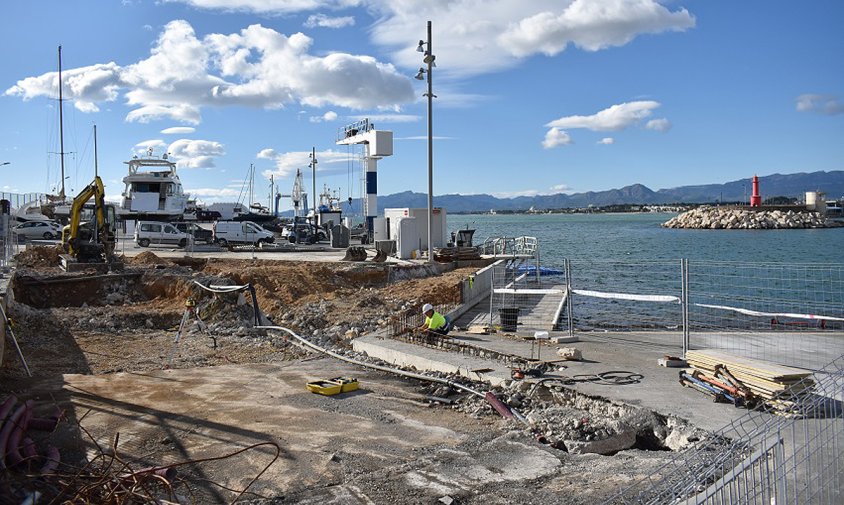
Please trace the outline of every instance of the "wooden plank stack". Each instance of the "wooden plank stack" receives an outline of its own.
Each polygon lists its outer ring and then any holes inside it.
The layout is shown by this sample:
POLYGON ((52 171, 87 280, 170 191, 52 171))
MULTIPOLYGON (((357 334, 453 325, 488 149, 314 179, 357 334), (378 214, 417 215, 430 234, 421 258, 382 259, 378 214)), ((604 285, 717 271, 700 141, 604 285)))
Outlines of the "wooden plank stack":
MULTIPOLYGON (((716 350, 699 350, 686 352, 686 361, 692 368, 681 373, 681 384, 693 386, 700 386, 692 383, 694 378, 714 388, 717 402, 718 390, 727 398, 741 398, 743 404, 750 406, 760 401, 780 413, 787 414, 796 411, 798 406, 793 400, 796 395, 804 394, 813 388, 814 383, 808 378, 812 375, 811 371, 738 356, 716 350)), ((713 393, 707 386, 706 391, 713 393)))

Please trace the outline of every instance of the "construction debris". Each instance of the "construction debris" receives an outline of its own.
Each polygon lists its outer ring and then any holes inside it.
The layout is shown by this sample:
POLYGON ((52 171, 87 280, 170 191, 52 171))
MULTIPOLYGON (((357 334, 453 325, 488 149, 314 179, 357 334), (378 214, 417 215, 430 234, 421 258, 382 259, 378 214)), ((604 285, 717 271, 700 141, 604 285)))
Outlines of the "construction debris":
POLYGON ((728 402, 738 406, 752 407, 761 402, 784 414, 789 414, 798 409, 792 397, 813 388, 814 383, 811 379, 811 371, 769 363, 763 361, 737 356, 714 350, 687 351, 686 358, 691 369, 680 372, 680 382, 685 386, 691 387, 711 396, 715 402, 728 402))
POLYGON ((687 366, 687 364, 685 360, 679 357, 666 355, 662 358, 658 358, 658 365, 661 366, 671 368, 679 368, 687 366))
POLYGON ((582 361, 582 353, 579 349, 571 347, 563 347, 557 349, 556 353, 561 359, 571 361, 582 361))

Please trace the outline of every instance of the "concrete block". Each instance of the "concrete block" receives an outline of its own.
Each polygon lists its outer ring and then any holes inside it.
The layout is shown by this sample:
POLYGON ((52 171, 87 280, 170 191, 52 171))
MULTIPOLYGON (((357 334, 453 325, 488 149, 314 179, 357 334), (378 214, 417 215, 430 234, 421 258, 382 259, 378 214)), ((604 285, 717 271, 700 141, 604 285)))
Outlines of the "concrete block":
POLYGON ((555 337, 551 337, 550 340, 553 343, 560 344, 567 343, 571 343, 578 342, 579 338, 576 336, 559 336, 555 337))
POLYGON ((549 333, 546 331, 536 331, 534 334, 534 339, 537 340, 545 340, 549 339, 549 333))
POLYGON ((634 429, 630 429, 616 434, 606 439, 590 441, 581 441, 565 440, 564 444, 569 453, 574 454, 581 454, 592 453, 606 455, 614 454, 620 451, 633 447, 636 441, 636 433, 634 429))
POLYGON ((565 347, 557 349, 557 355, 561 358, 565 360, 571 360, 578 361, 582 360, 582 354, 580 350, 576 348, 570 347, 565 347))

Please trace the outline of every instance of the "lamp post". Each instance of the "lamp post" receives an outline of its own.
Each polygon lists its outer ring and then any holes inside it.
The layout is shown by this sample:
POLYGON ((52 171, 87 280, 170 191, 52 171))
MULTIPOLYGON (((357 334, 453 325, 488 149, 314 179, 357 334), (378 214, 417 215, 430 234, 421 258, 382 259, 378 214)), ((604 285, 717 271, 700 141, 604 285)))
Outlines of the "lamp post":
POLYGON ((436 97, 432 91, 432 68, 436 66, 434 62, 436 58, 432 51, 431 21, 427 21, 427 41, 420 40, 416 51, 424 53, 423 62, 427 65, 427 69, 421 67, 415 78, 422 81, 427 73, 427 92, 423 95, 427 97, 427 114, 428 168, 427 223, 428 261, 433 262, 433 245, 432 241, 433 235, 432 231, 433 219, 433 146, 432 121, 432 99, 436 97))

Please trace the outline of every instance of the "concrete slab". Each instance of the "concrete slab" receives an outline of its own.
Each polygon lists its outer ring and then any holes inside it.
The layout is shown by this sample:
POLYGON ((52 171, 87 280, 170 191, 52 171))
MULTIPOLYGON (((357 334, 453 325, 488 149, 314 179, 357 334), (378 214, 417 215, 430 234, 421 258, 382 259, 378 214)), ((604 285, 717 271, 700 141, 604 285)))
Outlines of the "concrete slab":
MULTIPOLYGON (((637 346, 630 342, 618 342, 611 339, 582 335, 580 343, 564 345, 582 350, 584 360, 561 362, 557 364, 561 369, 547 372, 543 378, 574 378, 608 372, 627 372, 644 375, 639 383, 627 385, 611 385, 579 381, 570 387, 581 393, 641 407, 666 415, 673 415, 687 420, 699 427, 709 430, 716 430, 748 412, 730 405, 713 403, 707 396, 679 385, 677 370, 659 366, 657 360, 672 351, 672 347, 645 343, 637 346)), ((368 336, 356 339, 353 343, 354 349, 395 364, 413 366, 420 370, 432 370, 456 373, 497 386, 510 379, 510 369, 501 361, 466 356, 389 339, 368 336), (487 368, 491 371, 481 374, 474 374, 469 370, 487 368)), ((451 340, 529 359, 557 360, 556 349, 560 346, 544 342, 531 342, 495 334, 487 335, 454 334, 451 340)))
POLYGON ((496 361, 427 348, 391 339, 374 336, 364 336, 353 340, 352 345, 354 350, 402 367, 412 367, 422 371, 435 371, 452 374, 458 374, 473 380, 482 380, 492 385, 497 386, 510 379, 510 369, 503 363, 496 361))
MULTIPOLYGON (((508 491, 544 504, 555 495, 537 482, 564 488, 574 470, 564 471, 561 459, 568 455, 539 445, 506 427, 510 425, 495 416, 473 417, 449 408, 431 408, 419 401, 418 383, 385 374, 363 370, 335 360, 322 358, 270 365, 255 364, 106 375, 69 375, 32 391, 43 398, 56 398, 72 419, 62 427, 72 426, 75 419, 94 439, 77 431, 75 444, 92 456, 99 453, 93 442, 110 449, 119 432, 118 454, 134 468, 222 457, 254 444, 271 442, 280 446, 280 456, 250 489, 274 503, 366 504, 379 503, 434 503, 442 496, 493 498, 508 491), (307 381, 340 375, 356 377, 362 384, 359 391, 329 398, 307 392, 307 381)), ((209 483, 215 483, 241 490, 273 460, 275 449, 266 445, 236 456, 180 467, 180 475, 190 476, 197 503, 229 503, 234 495, 209 483)), ((630 470, 624 460, 607 460, 609 475, 630 470)), ((66 456, 70 441, 57 444, 66 456)))

